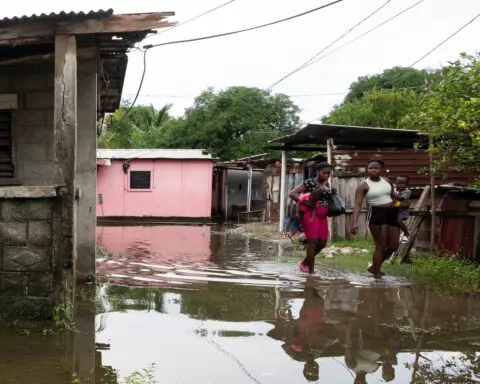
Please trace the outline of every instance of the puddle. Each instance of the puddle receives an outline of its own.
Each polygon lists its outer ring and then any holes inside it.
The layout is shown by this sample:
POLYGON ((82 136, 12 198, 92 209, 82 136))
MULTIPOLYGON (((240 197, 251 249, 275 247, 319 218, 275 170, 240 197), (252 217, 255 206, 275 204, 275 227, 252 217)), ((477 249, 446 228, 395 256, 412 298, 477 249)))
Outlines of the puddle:
POLYGON ((415 369, 408 367, 417 361, 437 369, 448 365, 448 360, 480 349, 480 298, 466 296, 439 296, 421 286, 409 284, 402 279, 390 278, 382 283, 374 283, 368 275, 318 268, 319 278, 307 280, 294 263, 283 263, 278 253, 287 252, 277 244, 225 235, 206 227, 163 226, 159 227, 98 227, 98 243, 116 256, 98 261, 97 272, 102 284, 97 289, 96 303, 83 303, 77 321, 78 332, 74 335, 42 336, 37 334, 21 335, 11 329, 2 329, 0 355, 0 383, 31 384, 48 384, 72 383, 72 372, 78 372, 81 383, 122 383, 125 376, 156 364, 153 374, 157 383, 266 383, 411 383, 413 377, 425 379, 424 383, 433 383, 425 368, 415 369))

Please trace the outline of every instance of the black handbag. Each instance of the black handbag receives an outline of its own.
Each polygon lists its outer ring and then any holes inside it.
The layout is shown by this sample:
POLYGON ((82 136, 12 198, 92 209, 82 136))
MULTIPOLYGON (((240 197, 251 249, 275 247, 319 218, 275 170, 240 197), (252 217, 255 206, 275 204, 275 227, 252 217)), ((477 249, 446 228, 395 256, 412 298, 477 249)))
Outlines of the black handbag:
POLYGON ((333 190, 328 199, 328 209, 327 216, 329 217, 333 217, 345 214, 345 204, 341 197, 335 192, 333 190))

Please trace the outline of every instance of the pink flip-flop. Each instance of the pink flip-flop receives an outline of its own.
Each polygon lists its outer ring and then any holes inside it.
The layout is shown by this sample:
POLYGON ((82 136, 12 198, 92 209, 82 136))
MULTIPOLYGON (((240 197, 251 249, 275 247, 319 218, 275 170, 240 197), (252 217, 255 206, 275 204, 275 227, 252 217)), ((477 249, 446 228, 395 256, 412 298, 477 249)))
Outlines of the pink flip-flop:
POLYGON ((308 272, 309 270, 310 269, 301 262, 298 265, 298 266, 300 270, 300 271, 304 272, 308 272))

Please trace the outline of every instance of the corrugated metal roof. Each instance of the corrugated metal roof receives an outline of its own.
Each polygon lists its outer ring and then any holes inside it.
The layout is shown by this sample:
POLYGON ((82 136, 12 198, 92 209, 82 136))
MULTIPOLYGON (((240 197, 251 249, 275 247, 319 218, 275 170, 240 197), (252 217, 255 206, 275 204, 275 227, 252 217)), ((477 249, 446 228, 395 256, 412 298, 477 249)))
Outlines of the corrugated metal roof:
POLYGON ((371 127, 348 126, 324 124, 308 124, 307 126, 295 133, 287 136, 277 138, 269 141, 271 143, 281 143, 286 147, 294 145, 309 144, 316 144, 325 145, 327 139, 332 138, 336 146, 348 146, 359 147, 363 146, 378 147, 413 147, 414 144, 423 140, 418 131, 411 130, 371 127))
POLYGON ((185 160, 189 159, 192 160, 211 160, 213 159, 211 154, 206 154, 202 149, 97 149, 97 159, 121 159, 125 160, 132 159, 172 159, 185 160))
POLYGON ((61 19, 64 20, 76 20, 88 18, 101 18, 111 16, 114 12, 112 8, 107 10, 103 10, 84 12, 68 12, 62 11, 58 13, 53 12, 48 14, 46 13, 19 16, 9 17, 11 18, 6 17, 0 20, 0 25, 7 24, 22 22, 27 21, 47 21, 52 20, 52 21, 61 19))

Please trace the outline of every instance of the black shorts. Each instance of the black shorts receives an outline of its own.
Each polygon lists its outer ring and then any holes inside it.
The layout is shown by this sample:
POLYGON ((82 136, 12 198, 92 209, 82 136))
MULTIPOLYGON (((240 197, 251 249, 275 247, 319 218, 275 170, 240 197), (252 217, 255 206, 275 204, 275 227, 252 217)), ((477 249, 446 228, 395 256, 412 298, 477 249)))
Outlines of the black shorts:
POLYGON ((371 206, 369 214, 369 225, 376 225, 380 226, 383 225, 394 226, 398 226, 397 222, 398 220, 398 207, 379 207, 371 206))

